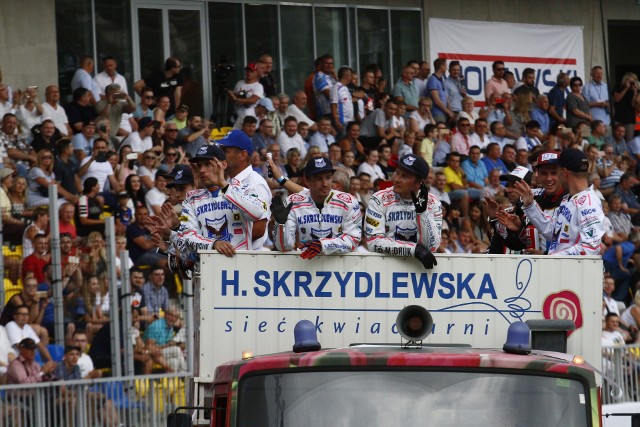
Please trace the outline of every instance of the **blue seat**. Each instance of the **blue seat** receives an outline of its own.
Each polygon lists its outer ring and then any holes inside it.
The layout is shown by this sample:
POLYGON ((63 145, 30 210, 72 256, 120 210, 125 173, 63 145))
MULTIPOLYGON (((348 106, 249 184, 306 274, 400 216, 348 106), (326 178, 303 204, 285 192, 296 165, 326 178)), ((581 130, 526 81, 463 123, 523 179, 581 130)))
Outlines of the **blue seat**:
MULTIPOLYGON (((64 347, 59 345, 53 344, 48 344, 47 348, 54 362, 58 363, 62 361, 64 354, 64 347)), ((44 363, 41 356, 39 349, 35 353, 35 359, 38 363, 42 365, 44 363)))
POLYGON ((142 403, 131 400, 127 392, 125 391, 123 382, 119 381, 107 381, 109 382, 100 383, 100 392, 104 394, 106 398, 113 401, 114 406, 120 409, 138 409, 143 407, 142 403))

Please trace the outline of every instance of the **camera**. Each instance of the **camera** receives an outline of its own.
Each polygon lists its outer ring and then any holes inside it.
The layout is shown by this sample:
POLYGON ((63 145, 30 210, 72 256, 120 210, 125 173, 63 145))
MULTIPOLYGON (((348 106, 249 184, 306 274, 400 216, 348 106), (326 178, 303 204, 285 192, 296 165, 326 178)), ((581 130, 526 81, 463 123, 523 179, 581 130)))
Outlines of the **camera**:
POLYGON ((106 153, 102 152, 101 152, 97 154, 95 160, 96 162, 100 162, 100 163, 108 161, 107 160, 107 158, 106 153))

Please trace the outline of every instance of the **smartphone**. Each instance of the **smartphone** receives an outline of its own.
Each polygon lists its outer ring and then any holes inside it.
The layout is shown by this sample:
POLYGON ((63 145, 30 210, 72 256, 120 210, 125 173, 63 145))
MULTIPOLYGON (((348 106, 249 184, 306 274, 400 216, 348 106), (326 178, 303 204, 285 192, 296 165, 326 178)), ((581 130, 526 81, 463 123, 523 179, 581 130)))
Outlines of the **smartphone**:
POLYGON ((588 137, 591 135, 591 131, 590 129, 585 127, 580 130, 580 136, 584 138, 588 137))
POLYGON ((114 93, 114 98, 117 99, 122 99, 126 97, 126 93, 120 92, 115 94, 114 93))
POLYGON ((448 135, 450 134, 450 130, 448 129, 440 129, 439 134, 442 135, 448 135))
POLYGON ((568 127, 563 127, 561 128, 562 130, 562 134, 568 134, 572 133, 572 129, 568 127))
MULTIPOLYGON (((273 172, 271 167, 268 163, 267 165, 268 173, 268 177, 271 178, 273 178, 273 172)), ((269 160, 272 160, 272 153, 270 152, 269 151, 266 155, 269 160)))
POLYGON ((69 256, 68 259, 68 263, 73 264, 78 264, 79 262, 79 257, 75 256, 69 256))
POLYGON ((97 154, 95 161, 100 163, 108 161, 107 160, 107 158, 106 153, 102 152, 101 152, 97 154))
POLYGON ((126 158, 128 160, 136 160, 138 158, 138 154, 133 152, 128 154, 127 153, 126 158))
POLYGON ((48 292, 46 291, 37 291, 36 294, 37 297, 40 298, 47 298, 48 296, 48 292))

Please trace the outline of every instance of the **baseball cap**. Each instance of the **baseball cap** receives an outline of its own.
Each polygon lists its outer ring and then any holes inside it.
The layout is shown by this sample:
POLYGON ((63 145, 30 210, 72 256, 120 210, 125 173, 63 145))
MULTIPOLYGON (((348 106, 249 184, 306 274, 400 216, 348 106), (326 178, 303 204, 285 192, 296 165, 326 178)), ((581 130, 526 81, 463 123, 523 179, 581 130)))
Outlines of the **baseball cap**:
POLYGON ((255 63, 248 63, 246 67, 244 69, 246 70, 257 71, 257 67, 255 63))
POLYGON ((95 126, 95 124, 93 120, 86 120, 84 121, 83 122, 83 127, 91 126, 95 126))
POLYGON ((31 349, 35 349, 36 348, 36 344, 34 340, 31 338, 25 338, 19 342, 18 347, 19 348, 31 349))
POLYGON ((197 162, 199 160, 209 160, 215 158, 222 160, 226 160, 226 156, 222 150, 219 146, 214 144, 215 145, 206 145, 199 148, 195 156, 190 159, 190 162, 193 163, 197 162))
POLYGON ((241 130, 233 130, 228 132, 224 137, 216 141, 220 146, 225 147, 234 147, 243 150, 247 151, 250 156, 253 152, 253 145, 249 137, 241 130))
POLYGON ((588 160, 586 154, 582 150, 574 149, 564 149, 560 154, 558 158, 558 165, 570 171, 575 172, 588 172, 588 160))
POLYGON ((176 165, 171 172, 171 174, 173 177, 173 181, 167 184, 168 189, 169 188, 179 185, 192 184, 194 183, 193 172, 190 166, 186 165, 176 165))
POLYGON ((176 111, 182 111, 189 112, 189 108, 188 106, 184 104, 180 104, 176 109, 176 111))
POLYGON ((308 161, 304 169, 304 175, 309 176, 325 172, 335 172, 332 163, 329 159, 322 157, 317 158, 313 158, 308 161))
POLYGON ((266 98, 261 98, 258 103, 259 107, 260 106, 266 107, 267 111, 271 112, 275 111, 275 109, 271 100, 271 99, 264 97, 266 98))
POLYGON ((130 197, 128 193, 125 191, 121 191, 123 192, 118 193, 118 198, 128 198, 130 197))
POLYGON ((531 171, 525 167, 521 166, 518 166, 512 170, 509 174, 504 174, 499 176, 500 181, 505 181, 515 182, 523 180, 529 184, 531 183, 532 177, 533 175, 531 171))
POLYGON ((0 168, 0 180, 2 180, 7 177, 13 174, 14 172, 14 170, 10 168, 2 167, 4 168, 0 168))
POLYGON ((558 152, 552 151, 547 151, 549 152, 544 152, 542 153, 537 157, 536 168, 547 165, 556 165, 558 162, 558 152))
POLYGON ((138 123, 140 129, 143 129, 147 127, 152 126, 157 129, 160 125, 160 122, 154 120, 149 117, 142 117, 138 123))
POLYGON ((408 172, 416 176, 421 179, 425 179, 429 173, 429 167, 426 161, 422 157, 416 156, 412 154, 404 155, 398 162, 398 167, 403 169, 408 172))

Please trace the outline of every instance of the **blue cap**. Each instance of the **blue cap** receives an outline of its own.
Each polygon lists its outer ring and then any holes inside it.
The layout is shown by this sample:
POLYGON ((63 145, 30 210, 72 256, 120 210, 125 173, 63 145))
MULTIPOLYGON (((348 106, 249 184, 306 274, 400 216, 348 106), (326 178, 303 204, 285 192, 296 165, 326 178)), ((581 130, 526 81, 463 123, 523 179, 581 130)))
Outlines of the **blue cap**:
POLYGON ((209 160, 215 158, 222 160, 226 160, 226 156, 221 148, 218 145, 215 144, 211 145, 205 145, 199 148, 195 156, 190 159, 191 164, 200 160, 209 160))
POLYGON ((422 157, 410 154, 404 156, 400 159, 397 166, 421 179, 425 179, 429 173, 429 167, 426 161, 422 157))
POLYGON ((247 151, 250 156, 254 152, 253 145, 249 137, 243 131, 239 130, 233 130, 228 133, 222 138, 216 141, 220 146, 227 147, 234 147, 243 150, 247 151))
POLYGON ((304 169, 304 175, 309 176, 316 174, 326 172, 335 172, 331 161, 328 158, 321 157, 317 158, 313 158, 308 161, 304 169))
POLYGON ((265 107, 269 112, 273 112, 276 110, 275 109, 272 102, 270 98, 264 97, 259 100, 258 105, 261 106, 265 107))
POLYGON ((194 183, 193 172, 189 165, 180 164, 175 166, 169 175, 174 179, 166 185, 169 188, 179 185, 192 184, 194 183))

